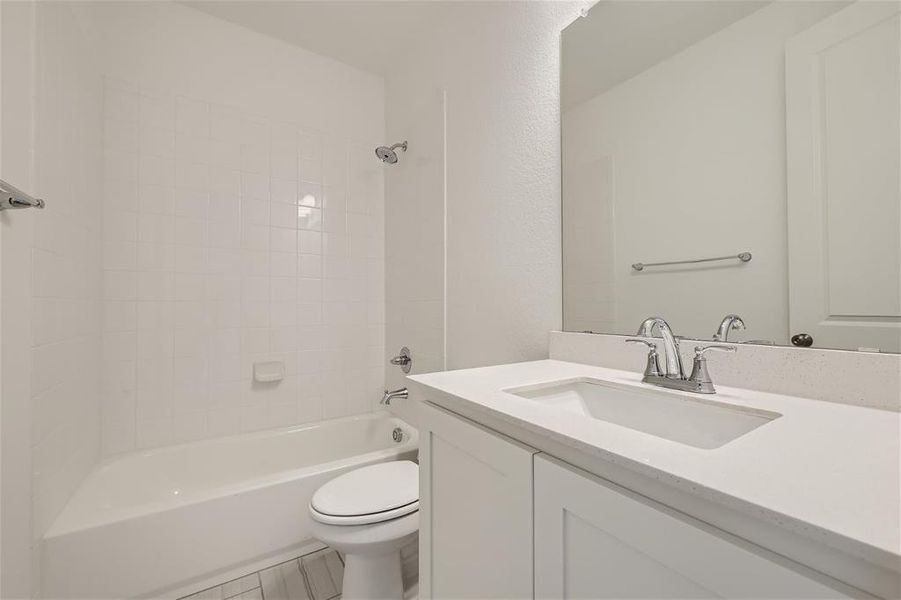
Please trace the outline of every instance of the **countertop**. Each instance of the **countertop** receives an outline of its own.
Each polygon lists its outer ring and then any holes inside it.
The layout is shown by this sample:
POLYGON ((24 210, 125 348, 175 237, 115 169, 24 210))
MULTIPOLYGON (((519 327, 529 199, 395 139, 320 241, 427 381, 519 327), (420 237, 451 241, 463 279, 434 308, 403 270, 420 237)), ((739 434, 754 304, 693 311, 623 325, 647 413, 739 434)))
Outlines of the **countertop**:
MULTIPOLYGON (((899 480, 901 417, 899 413, 769 393, 717 386, 717 394, 702 399, 730 405, 776 412, 782 416, 716 449, 701 449, 595 419, 584 417, 507 393, 504 389, 581 377, 660 389, 641 382, 638 374, 613 369, 553 360, 520 363, 410 376, 411 387, 431 399, 438 391, 446 408, 453 410, 455 405, 507 424, 513 429, 524 429, 597 458, 625 467, 732 508, 795 530, 800 534, 897 571, 901 548, 901 486, 899 480)), ((697 399, 697 394, 679 393, 697 399)))

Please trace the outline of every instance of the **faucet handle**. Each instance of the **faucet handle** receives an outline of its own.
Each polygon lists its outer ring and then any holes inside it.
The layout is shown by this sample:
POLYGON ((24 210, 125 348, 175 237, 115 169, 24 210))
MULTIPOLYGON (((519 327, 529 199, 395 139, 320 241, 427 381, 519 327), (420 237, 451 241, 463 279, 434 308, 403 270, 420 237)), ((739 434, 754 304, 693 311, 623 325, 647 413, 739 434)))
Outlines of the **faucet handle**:
POLYGON ((631 343, 642 343, 648 346, 651 350, 656 350, 657 344, 654 342, 641 338, 627 338, 624 342, 631 343))
POLYGON ((409 348, 405 346, 399 350, 399 354, 393 357, 389 360, 391 365, 399 366, 405 375, 411 371, 413 360, 409 348))
POLYGON ((696 387, 691 390, 700 393, 715 393, 715 388, 707 368, 707 362, 704 355, 707 351, 714 350, 728 352, 736 352, 736 347, 731 345, 717 344, 710 344, 695 347, 695 352, 692 371, 689 377, 689 383, 696 387))
POLYGON ((736 346, 721 344, 708 344, 710 345, 696 346, 694 350, 695 352, 694 358, 704 360, 703 356, 707 351, 714 350, 728 352, 736 352, 736 346))
POLYGON ((642 343, 649 347, 646 367, 643 376, 644 380, 646 380, 650 377, 659 377, 661 374, 657 350, 657 344, 654 342, 639 338, 628 338, 624 341, 634 343, 642 343))

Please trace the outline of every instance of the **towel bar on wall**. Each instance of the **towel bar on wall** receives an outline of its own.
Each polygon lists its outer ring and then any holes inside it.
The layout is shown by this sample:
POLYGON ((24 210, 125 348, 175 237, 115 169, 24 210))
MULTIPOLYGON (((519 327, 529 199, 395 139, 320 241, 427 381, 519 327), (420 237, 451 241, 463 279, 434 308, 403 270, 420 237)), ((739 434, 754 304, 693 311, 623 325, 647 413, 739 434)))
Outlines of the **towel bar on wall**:
POLYGON ((751 261, 752 257, 751 253, 746 251, 735 255, 696 259, 675 261, 647 263, 635 263, 631 265, 632 269, 636 271, 643 271, 646 267, 665 266, 685 264, 690 264, 737 259, 744 263, 751 261))
POLYGON ((0 180, 0 211, 10 209, 20 209, 34 207, 42 210, 45 206, 44 200, 35 198, 2 180, 0 180))

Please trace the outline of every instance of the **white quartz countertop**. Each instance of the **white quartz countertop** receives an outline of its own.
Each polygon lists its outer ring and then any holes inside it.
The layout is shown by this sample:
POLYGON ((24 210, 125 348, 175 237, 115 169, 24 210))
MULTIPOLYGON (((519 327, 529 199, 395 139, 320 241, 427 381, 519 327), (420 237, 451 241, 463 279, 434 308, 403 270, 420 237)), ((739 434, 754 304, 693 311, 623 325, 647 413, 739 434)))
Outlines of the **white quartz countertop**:
POLYGON ((716 449, 701 449, 617 425, 567 412, 507 393, 504 389, 581 377, 642 386, 640 374, 594 366, 553 360, 529 362, 410 376, 413 390, 420 389, 428 400, 439 394, 447 408, 460 407, 541 435, 602 460, 609 461, 716 501, 789 527, 812 539, 896 569, 901 552, 901 497, 899 478, 901 415, 893 412, 720 386, 715 396, 705 396, 705 400, 775 412, 782 416, 716 449))

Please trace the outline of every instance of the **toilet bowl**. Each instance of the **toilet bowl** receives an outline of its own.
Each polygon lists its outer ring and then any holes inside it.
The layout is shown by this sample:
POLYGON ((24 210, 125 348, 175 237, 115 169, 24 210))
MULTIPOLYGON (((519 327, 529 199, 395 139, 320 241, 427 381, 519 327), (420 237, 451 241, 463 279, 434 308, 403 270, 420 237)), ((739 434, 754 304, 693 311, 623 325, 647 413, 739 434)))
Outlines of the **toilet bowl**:
POLYGON ((360 468, 333 479, 318 489, 312 498, 309 508, 313 521, 313 533, 316 538, 345 555, 345 565, 342 596, 345 600, 401 599, 403 595, 400 549, 417 538, 419 523, 419 511, 418 465, 410 461, 393 461, 360 468))

